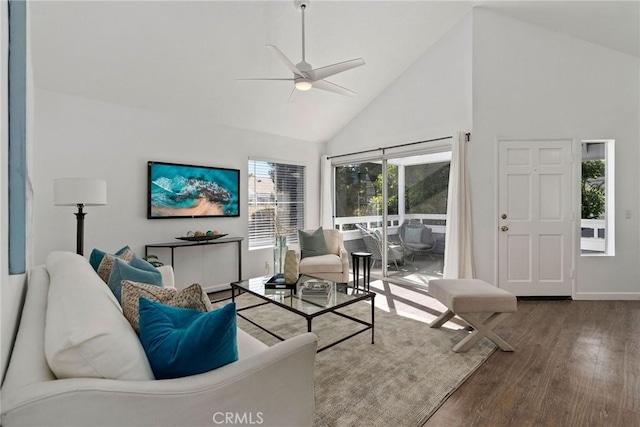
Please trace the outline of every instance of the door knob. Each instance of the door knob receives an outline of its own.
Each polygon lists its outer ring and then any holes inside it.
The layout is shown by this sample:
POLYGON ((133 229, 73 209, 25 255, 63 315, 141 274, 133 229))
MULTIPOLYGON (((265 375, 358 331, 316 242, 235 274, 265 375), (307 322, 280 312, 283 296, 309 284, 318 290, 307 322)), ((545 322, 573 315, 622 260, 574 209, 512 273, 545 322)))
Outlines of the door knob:
POLYGON ((505 232, 509 230, 508 226, 504 225, 501 228, 502 231, 505 232))

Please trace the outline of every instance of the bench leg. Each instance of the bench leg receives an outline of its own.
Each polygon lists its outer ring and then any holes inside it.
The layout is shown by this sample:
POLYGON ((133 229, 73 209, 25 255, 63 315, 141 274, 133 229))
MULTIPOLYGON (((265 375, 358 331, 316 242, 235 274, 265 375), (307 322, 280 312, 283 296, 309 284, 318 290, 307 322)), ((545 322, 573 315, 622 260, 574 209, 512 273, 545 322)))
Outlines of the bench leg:
POLYGON ((432 322, 430 325, 431 328, 438 328, 455 316, 455 314, 450 310, 448 310, 445 312, 432 322))
POLYGON ((459 314, 457 315, 475 329, 474 331, 456 345, 453 349, 454 352, 465 352, 474 345, 477 341, 483 337, 486 337, 491 340, 500 347, 502 351, 514 351, 514 348, 492 331, 492 328, 499 323, 502 319, 511 313, 494 313, 485 320, 483 321, 476 315, 468 313, 463 314, 459 314))

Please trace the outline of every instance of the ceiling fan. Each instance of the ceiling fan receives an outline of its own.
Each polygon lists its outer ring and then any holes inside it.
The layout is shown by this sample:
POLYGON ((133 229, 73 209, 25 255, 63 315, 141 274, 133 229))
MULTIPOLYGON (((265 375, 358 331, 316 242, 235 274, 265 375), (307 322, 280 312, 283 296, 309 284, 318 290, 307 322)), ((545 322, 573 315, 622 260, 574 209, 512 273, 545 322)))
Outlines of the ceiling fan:
POLYGON ((258 80, 294 81, 294 88, 289 98, 290 102, 296 91, 305 91, 314 88, 349 96, 353 96, 357 93, 338 85, 324 79, 328 77, 351 69, 365 64, 365 61, 361 58, 354 59, 318 68, 314 69, 305 59, 305 26, 304 13, 306 8, 309 4, 311 0, 295 0, 294 4, 296 8, 300 8, 302 12, 302 61, 295 66, 279 48, 274 45, 267 45, 267 47, 287 68, 293 72, 293 77, 289 78, 265 78, 239 79, 240 80, 258 80))

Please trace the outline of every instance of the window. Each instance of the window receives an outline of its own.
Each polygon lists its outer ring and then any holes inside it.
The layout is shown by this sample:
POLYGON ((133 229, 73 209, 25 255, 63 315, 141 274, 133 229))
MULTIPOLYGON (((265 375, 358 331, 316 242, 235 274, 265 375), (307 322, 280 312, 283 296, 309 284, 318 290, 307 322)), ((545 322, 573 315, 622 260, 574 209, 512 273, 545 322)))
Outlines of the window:
MULTIPOLYGON (((445 233, 448 187, 451 154, 450 150, 441 152, 388 159, 387 164, 387 202, 388 226, 398 226, 408 219, 416 220, 431 227, 435 226, 438 232, 445 233)), ((382 194, 382 161, 377 161, 339 165, 335 167, 335 199, 336 215, 335 222, 338 229, 345 231, 357 230, 356 224, 367 223, 369 227, 377 228, 382 226, 383 205, 382 194)))
MULTIPOLYGON (((337 222, 341 227, 341 231, 352 230, 357 230, 355 223, 367 222, 379 227, 383 212, 382 189, 382 162, 364 162, 362 163, 353 163, 342 166, 337 166, 335 170, 335 201, 337 222), (343 223, 342 219, 351 219, 351 221, 343 223)), ((397 214, 397 166, 389 166, 388 172, 390 179, 395 185, 395 192, 390 187, 388 195, 390 199, 388 204, 389 214, 397 214)))
POLYGON ((614 141, 582 141, 581 189, 581 255, 614 255, 614 174, 614 141))
POLYGON ((274 246, 276 234, 287 236, 288 244, 297 242, 297 229, 304 229, 305 223, 305 166, 250 159, 248 163, 249 237, 249 249, 254 249, 274 246))
POLYGON ((450 165, 450 160, 442 162, 426 163, 407 165, 405 168, 405 212, 406 216, 413 216, 421 219, 422 224, 444 226, 446 222, 448 189, 450 165))

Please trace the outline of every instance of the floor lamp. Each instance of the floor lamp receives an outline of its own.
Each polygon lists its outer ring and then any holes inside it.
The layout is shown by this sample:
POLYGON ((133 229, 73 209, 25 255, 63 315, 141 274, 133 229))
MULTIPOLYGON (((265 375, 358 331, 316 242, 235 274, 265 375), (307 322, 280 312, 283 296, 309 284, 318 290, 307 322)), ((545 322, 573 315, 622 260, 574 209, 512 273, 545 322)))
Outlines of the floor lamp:
POLYGON ((107 188, 105 180, 84 178, 59 178, 54 180, 54 204, 57 206, 77 206, 78 210, 75 214, 77 218, 77 254, 83 255, 84 227, 84 218, 86 214, 82 209, 86 206, 98 206, 107 204, 107 188))

